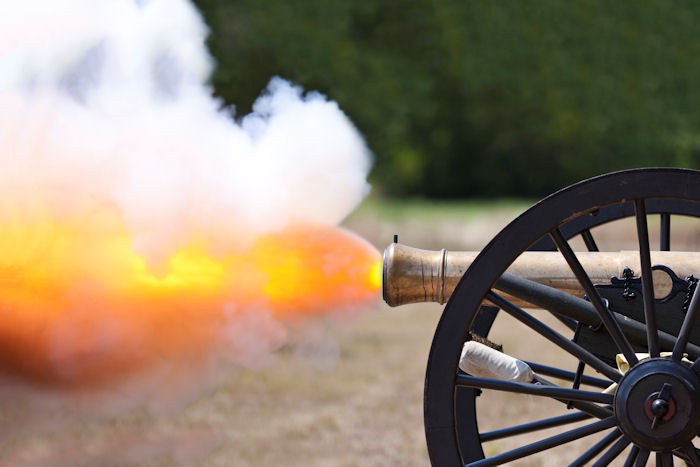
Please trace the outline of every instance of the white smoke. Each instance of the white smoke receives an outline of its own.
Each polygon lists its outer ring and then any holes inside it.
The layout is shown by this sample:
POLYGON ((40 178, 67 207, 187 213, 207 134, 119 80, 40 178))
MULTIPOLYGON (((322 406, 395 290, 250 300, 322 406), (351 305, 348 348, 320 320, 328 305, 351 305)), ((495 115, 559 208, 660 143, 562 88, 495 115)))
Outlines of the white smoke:
MULTIPOLYGON (((370 189, 366 179, 372 161, 364 140, 336 103, 315 92, 308 93, 280 78, 272 78, 248 115, 238 117, 217 98, 207 81, 215 65, 204 44, 209 30, 192 4, 186 0, 0 0, 0 222, 49 212, 78 216, 108 205, 119 212, 134 240, 134 248, 154 265, 194 238, 204 239, 213 249, 243 247, 257 236, 297 223, 336 225, 355 208, 370 189)), ((262 310, 232 309, 226 311, 232 325, 225 332, 237 365, 263 359, 287 340, 286 329, 262 310)), ((156 392, 162 383, 157 374, 135 391, 143 393, 144 385, 156 392)), ((36 419, 44 418, 43 406, 36 419)))
POLYGON ((345 217, 370 190, 365 178, 370 166, 369 152, 359 133, 335 103, 316 92, 304 95, 301 88, 274 77, 249 114, 235 122, 230 109, 224 108, 207 82, 214 64, 204 45, 207 29, 194 7, 186 0, 68 0, 59 2, 51 0, 0 0, 0 200, 21 189, 41 193, 53 209, 82 212, 102 203, 115 203, 134 237, 137 251, 156 261, 196 235, 215 245, 276 230, 295 222, 335 225, 345 217))

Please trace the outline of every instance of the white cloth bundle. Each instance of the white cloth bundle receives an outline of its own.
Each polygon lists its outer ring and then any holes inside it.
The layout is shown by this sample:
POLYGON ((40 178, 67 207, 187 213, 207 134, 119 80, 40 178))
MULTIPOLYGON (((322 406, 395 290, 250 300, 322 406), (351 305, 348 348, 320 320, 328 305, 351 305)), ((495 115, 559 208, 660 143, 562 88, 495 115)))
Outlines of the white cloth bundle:
POLYGON ((531 368, 525 362, 498 351, 478 342, 473 341, 469 341, 464 344, 459 364, 460 369, 473 376, 503 380, 515 382, 530 382, 534 379, 535 375, 531 368))

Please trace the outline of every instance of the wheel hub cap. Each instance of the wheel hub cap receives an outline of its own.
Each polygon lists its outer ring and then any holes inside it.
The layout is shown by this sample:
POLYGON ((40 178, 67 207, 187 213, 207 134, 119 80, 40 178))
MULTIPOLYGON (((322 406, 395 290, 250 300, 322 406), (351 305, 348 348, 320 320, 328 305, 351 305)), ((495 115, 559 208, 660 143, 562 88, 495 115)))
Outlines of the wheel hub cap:
POLYGON ((666 358, 653 358, 644 360, 628 371, 621 380, 615 396, 615 411, 621 431, 636 444, 651 450, 666 451, 683 446, 695 437, 700 421, 700 379, 685 364, 666 358))

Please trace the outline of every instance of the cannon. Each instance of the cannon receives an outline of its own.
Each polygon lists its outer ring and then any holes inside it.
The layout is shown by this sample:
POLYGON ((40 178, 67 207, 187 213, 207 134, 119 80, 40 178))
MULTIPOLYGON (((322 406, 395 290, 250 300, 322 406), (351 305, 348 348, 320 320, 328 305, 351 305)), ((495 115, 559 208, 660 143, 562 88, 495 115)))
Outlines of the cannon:
POLYGON ((446 303, 435 332, 427 364, 424 395, 424 425, 431 464, 438 466, 489 466, 529 460, 562 449, 569 465, 675 465, 700 466, 700 452, 696 446, 700 422, 700 296, 697 285, 700 274, 700 252, 672 250, 672 225, 683 224, 692 232, 700 232, 700 205, 700 170, 658 168, 621 171, 585 180, 546 197, 511 222, 481 252, 424 251, 393 242, 384 253, 383 296, 391 306, 424 301, 446 303), (617 225, 630 226, 636 237, 629 250, 599 252, 597 232, 617 225), (487 420, 494 394, 510 393, 508 405, 520 401, 528 405, 526 421, 487 420), (513 343, 500 341, 498 328, 519 326, 516 336, 522 350, 544 343, 551 349, 525 358, 510 353, 513 343), (658 229, 658 244, 650 245, 650 228, 658 229))

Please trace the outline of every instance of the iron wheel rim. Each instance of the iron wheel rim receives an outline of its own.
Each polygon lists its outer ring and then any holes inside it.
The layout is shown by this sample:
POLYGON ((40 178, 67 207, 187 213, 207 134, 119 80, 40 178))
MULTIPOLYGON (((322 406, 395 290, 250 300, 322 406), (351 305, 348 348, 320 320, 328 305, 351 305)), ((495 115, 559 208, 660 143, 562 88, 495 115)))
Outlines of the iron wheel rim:
POLYGON ((464 275, 447 304, 436 329, 427 366, 424 399, 425 428, 430 458, 434 465, 464 465, 457 438, 455 404, 456 378, 460 351, 481 303, 496 281, 513 261, 524 251, 566 222, 604 207, 622 204, 632 200, 681 200, 685 202, 700 203, 700 171, 685 169, 633 169, 604 175, 583 181, 552 194, 529 209, 504 228, 484 249, 464 275))

